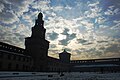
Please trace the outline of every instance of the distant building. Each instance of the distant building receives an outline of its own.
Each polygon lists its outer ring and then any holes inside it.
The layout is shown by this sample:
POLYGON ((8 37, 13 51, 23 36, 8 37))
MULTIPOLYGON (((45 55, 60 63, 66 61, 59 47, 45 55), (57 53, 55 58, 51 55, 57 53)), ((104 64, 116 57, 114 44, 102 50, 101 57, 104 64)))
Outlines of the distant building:
POLYGON ((107 58, 105 59, 97 59, 83 60, 71 60, 70 63, 72 66, 71 70, 73 71, 86 72, 120 72, 120 58, 107 58))
POLYGON ((32 33, 31 37, 29 37, 25 38, 25 49, 20 49, 22 48, 17 47, 1 42, 0 43, 0 71, 33 71, 48 72, 53 72, 70 71, 77 71, 81 72, 88 71, 86 72, 91 71, 93 72, 98 71, 120 71, 120 58, 101 59, 85 60, 70 60, 71 54, 67 52, 65 50, 61 53, 59 55, 59 59, 58 59, 51 57, 48 56, 49 43, 50 42, 45 39, 46 28, 45 30, 44 25, 43 17, 42 13, 39 13, 38 18, 35 22, 34 28, 33 26, 32 29, 32 33))

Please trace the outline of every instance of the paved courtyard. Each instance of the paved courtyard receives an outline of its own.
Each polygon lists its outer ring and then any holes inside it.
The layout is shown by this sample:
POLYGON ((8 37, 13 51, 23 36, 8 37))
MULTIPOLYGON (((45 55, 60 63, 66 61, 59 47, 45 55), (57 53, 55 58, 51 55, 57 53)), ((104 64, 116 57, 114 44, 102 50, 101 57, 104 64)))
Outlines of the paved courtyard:
POLYGON ((0 72, 0 80, 120 80, 120 73, 103 73, 105 74, 97 73, 80 73, 78 72, 64 73, 59 74, 61 73, 47 73, 33 72, 0 72))

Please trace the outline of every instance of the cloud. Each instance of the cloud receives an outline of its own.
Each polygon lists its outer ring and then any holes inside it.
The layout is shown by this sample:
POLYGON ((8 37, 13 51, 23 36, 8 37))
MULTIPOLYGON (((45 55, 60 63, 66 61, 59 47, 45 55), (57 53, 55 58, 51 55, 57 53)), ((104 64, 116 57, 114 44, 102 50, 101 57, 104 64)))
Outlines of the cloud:
POLYGON ((102 24, 104 24, 105 20, 106 21, 105 17, 98 17, 97 19, 96 17, 95 23, 102 24))
POLYGON ((65 28, 63 32, 61 34, 66 36, 66 39, 60 40, 59 44, 66 46, 67 46, 72 39, 76 38, 76 34, 74 33, 69 34, 69 29, 67 28, 65 28))
POLYGON ((8 12, 4 12, 0 13, 1 18, 0 19, 0 20, 2 23, 11 24, 17 21, 19 21, 19 19, 15 14, 13 11, 6 11, 8 12))
POLYGON ((11 24, 17 21, 19 21, 19 17, 23 15, 23 13, 28 11, 29 4, 32 3, 33 0, 30 1, 26 0, 3 0, 1 1, 1 5, 2 5, 5 7, 0 9, 2 9, 2 12, 0 12, 0 16, 1 16, 0 20, 2 23, 11 24))
POLYGON ((83 44, 87 42, 87 40, 81 39, 77 39, 78 43, 79 43, 83 44))
POLYGON ((90 7, 94 7, 98 5, 99 3, 99 1, 98 1, 94 3, 92 3, 88 2, 88 6, 90 7))
POLYGON ((17 33, 14 33, 14 32, 11 28, 0 26, 0 33, 1 31, 0 37, 0 41, 8 43, 11 45, 14 45, 19 47, 23 47, 24 43, 23 44, 25 36, 17 33), (17 44, 16 45, 16 43, 17 43, 17 44))
POLYGON ((69 29, 67 28, 65 28, 62 34, 65 35, 70 35, 68 33, 69 29))
POLYGON ((56 44, 50 44, 50 48, 56 48, 56 44))
POLYGON ((87 10, 84 12, 85 16, 88 16, 85 18, 95 18, 101 16, 100 12, 101 12, 102 9, 98 6, 100 4, 99 1, 94 2, 96 3, 92 3, 88 2, 88 4, 89 10, 87 10))
POLYGON ((69 40, 71 40, 75 38, 76 36, 76 34, 71 32, 70 34, 70 30, 67 28, 65 28, 63 32, 63 33, 60 34, 65 35, 66 35, 66 39, 69 40))
POLYGON ((117 30, 120 30, 120 20, 115 20, 112 22, 116 24, 109 29, 117 30))
POLYGON ((0 13, 4 10, 5 6, 1 3, 0 4, 0 13))
POLYGON ((79 59, 93 59, 100 58, 100 57, 102 54, 102 52, 95 49, 97 48, 93 48, 86 50, 86 48, 82 48, 84 49, 83 52, 81 48, 81 50, 76 49, 78 50, 75 50, 73 51, 77 53, 72 55, 72 59, 78 60, 79 59))
POLYGON ((109 16, 112 15, 120 14, 120 9, 119 8, 115 8, 115 6, 109 6, 107 10, 107 11, 104 12, 104 14, 109 16))
POLYGON ((65 39, 61 40, 60 39, 59 44, 62 45, 67 46, 69 44, 69 40, 65 39))
POLYGON ((120 47, 119 44, 112 44, 112 45, 107 48, 106 48, 105 52, 108 53, 106 52, 116 53, 120 53, 120 49, 119 51, 120 47))
POLYGON ((52 33, 48 33, 47 35, 48 35, 50 40, 54 40, 57 39, 59 34, 53 31, 52 33))
POLYGON ((49 10, 51 8, 49 6, 50 0, 45 1, 43 0, 34 0, 34 2, 29 5, 33 8, 33 9, 43 11, 41 12, 49 10), (40 6, 39 7, 39 5, 40 5, 40 6))
POLYGON ((65 8, 62 6, 56 6, 52 7, 53 11, 61 11, 65 8))
POLYGON ((96 41, 99 43, 107 43, 109 41, 96 41))
POLYGON ((88 43, 83 43, 83 45, 90 45, 94 43, 91 42, 86 42, 88 43))
POLYGON ((110 45, 106 46, 108 47, 103 47, 102 46, 101 51, 103 51, 103 52, 100 57, 103 58, 107 58, 105 57, 111 58, 112 57, 113 58, 120 57, 120 52, 119 48, 120 48, 119 44, 112 44, 110 45))

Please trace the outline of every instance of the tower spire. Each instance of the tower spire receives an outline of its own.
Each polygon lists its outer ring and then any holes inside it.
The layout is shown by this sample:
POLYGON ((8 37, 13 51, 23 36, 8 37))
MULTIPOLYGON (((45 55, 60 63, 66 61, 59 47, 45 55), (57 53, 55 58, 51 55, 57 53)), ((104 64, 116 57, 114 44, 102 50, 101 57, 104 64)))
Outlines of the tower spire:
POLYGON ((44 26, 43 15, 41 12, 38 14, 38 16, 35 22, 35 26, 33 27, 32 28, 32 37, 41 38, 45 39, 46 28, 45 30, 44 26))

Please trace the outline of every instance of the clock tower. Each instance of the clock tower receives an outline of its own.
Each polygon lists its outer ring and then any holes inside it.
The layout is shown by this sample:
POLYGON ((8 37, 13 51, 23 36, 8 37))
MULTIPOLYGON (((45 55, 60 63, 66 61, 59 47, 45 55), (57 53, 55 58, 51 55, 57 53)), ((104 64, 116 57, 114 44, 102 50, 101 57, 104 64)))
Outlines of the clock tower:
POLYGON ((47 67, 47 59, 48 55, 49 43, 50 42, 45 39, 46 28, 45 30, 44 26, 44 22, 42 18, 43 18, 43 14, 41 13, 39 13, 38 18, 39 19, 36 19, 34 27, 32 27, 32 32, 31 37, 29 37, 25 38, 25 52, 31 56, 32 56, 33 60, 33 67, 34 69, 32 70, 39 71, 44 71, 48 69, 46 69, 47 67))

